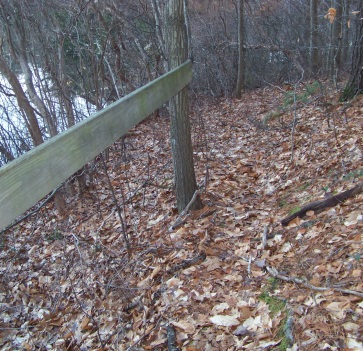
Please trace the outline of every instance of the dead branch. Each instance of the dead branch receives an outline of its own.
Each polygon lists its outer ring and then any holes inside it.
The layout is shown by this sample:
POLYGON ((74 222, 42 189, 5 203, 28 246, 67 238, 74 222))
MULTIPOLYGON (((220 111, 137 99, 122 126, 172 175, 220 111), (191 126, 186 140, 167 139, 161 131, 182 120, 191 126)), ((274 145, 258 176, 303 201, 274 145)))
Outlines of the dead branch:
POLYGON ((325 199, 317 201, 312 202, 306 205, 300 210, 291 215, 284 218, 281 222, 282 226, 287 226, 289 223, 291 221, 297 217, 302 218, 305 216, 308 211, 314 211, 315 214, 320 213, 324 210, 335 206, 342 203, 350 197, 352 197, 357 194, 361 193, 363 190, 363 182, 350 189, 342 192, 336 195, 333 195, 325 199))
POLYGON ((148 331, 148 332, 143 335, 136 341, 130 346, 126 349, 126 351, 130 351, 134 349, 135 346, 139 344, 143 340, 152 333, 159 324, 161 320, 161 316, 159 316, 159 317, 155 324, 153 328, 148 331))
POLYGON ((293 332, 293 328, 294 322, 293 313, 292 309, 288 309, 287 315, 287 319, 284 328, 284 332, 286 340, 287 340, 290 347, 293 345, 294 341, 293 332))
POLYGON ((174 326, 169 324, 166 328, 167 334, 167 341, 168 351, 177 351, 181 350, 177 347, 176 332, 174 326))
POLYGON ((112 195, 121 225, 123 235, 125 243, 129 258, 131 257, 131 251, 129 239, 126 229, 126 226, 121 212, 122 212, 121 208, 117 200, 113 186, 110 179, 105 161, 105 160, 102 153, 101 152, 100 157, 106 177, 109 189, 112 195))
POLYGON ((347 289, 343 289, 336 287, 320 287, 309 284, 308 282, 296 277, 290 277, 280 274, 275 268, 271 267, 266 264, 265 267, 268 273, 273 277, 287 282, 291 282, 302 286, 309 289, 317 291, 327 291, 331 290, 337 292, 353 295, 363 298, 363 292, 360 292, 352 290, 347 289))
POLYGON ((175 229, 184 222, 183 219, 183 218, 187 213, 192 205, 197 199, 201 192, 200 190, 196 190, 194 193, 192 198, 186 207, 180 214, 172 226, 169 227, 169 232, 170 232, 175 229))

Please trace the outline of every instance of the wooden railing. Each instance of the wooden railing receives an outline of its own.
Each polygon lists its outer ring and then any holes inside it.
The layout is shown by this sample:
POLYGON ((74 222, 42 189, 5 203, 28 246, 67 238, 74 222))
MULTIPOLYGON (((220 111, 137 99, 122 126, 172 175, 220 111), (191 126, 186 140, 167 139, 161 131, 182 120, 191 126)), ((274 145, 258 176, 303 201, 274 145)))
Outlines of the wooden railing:
POLYGON ((6 227, 83 166, 112 144, 119 138, 182 90, 192 80, 192 65, 189 59, 182 65, 115 102, 106 108, 35 148, 11 162, 0 168, 0 229, 6 227))

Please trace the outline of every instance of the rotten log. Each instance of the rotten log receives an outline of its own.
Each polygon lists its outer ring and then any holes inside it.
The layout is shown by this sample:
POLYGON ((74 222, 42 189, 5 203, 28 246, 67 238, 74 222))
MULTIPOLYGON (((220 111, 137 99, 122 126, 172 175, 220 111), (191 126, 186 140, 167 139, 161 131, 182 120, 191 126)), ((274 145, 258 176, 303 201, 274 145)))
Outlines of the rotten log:
POLYGON ((282 226, 287 226, 291 221, 297 217, 302 218, 305 216, 308 211, 312 211, 316 214, 323 212, 325 209, 330 208, 342 203, 348 199, 348 198, 358 194, 363 191, 363 182, 359 183, 359 184, 352 188, 335 195, 332 195, 325 199, 317 201, 312 202, 306 205, 300 210, 284 218, 281 222, 282 226))

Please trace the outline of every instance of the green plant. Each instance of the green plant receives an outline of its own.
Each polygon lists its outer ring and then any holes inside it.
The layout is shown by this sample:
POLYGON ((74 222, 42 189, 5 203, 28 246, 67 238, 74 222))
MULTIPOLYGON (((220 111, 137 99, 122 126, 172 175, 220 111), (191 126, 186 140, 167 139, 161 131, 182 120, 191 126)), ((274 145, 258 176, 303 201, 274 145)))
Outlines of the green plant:
POLYGON ((321 88, 320 83, 318 81, 314 81, 313 83, 307 86, 306 87, 306 93, 310 95, 308 96, 311 96, 315 94, 317 90, 321 88))
POLYGON ((356 170, 348 173, 348 174, 343 177, 343 180, 349 180, 354 178, 361 177, 363 176, 363 169, 359 169, 361 170, 356 170))
POLYGON ((353 256, 356 261, 360 261, 362 257, 361 258, 361 253, 355 253, 353 256))
POLYGON ((64 235, 57 229, 54 229, 53 232, 49 233, 46 237, 47 240, 49 241, 62 240, 64 239, 64 235))
POLYGON ((308 188, 311 184, 311 183, 312 182, 308 181, 306 182, 297 188, 297 191, 302 191, 308 188))
POLYGON ((285 207, 287 204, 287 203, 286 199, 282 199, 278 202, 278 206, 281 208, 285 207))
POLYGON ((270 113, 263 117, 262 121, 264 125, 268 124, 270 120, 274 120, 281 117, 284 113, 288 111, 288 108, 296 102, 308 103, 310 97, 314 95, 319 88, 320 90, 320 85, 318 81, 314 81, 314 82, 306 87, 304 92, 300 94, 297 94, 296 91, 286 91, 283 96, 282 106, 278 106, 275 111, 270 112, 270 113))
POLYGON ((264 125, 266 125, 270 122, 269 121, 277 119, 281 117, 285 112, 285 110, 281 107, 277 107, 277 109, 276 110, 271 112, 267 115, 263 117, 263 121, 262 121, 264 125))
POLYGON ((306 86, 305 90, 304 92, 300 94, 296 94, 296 91, 289 91, 284 93, 283 104, 284 108, 285 107, 292 105, 296 100, 296 102, 300 102, 307 103, 310 97, 314 95, 319 88, 320 90, 320 86, 319 82, 315 81, 311 84, 306 86))

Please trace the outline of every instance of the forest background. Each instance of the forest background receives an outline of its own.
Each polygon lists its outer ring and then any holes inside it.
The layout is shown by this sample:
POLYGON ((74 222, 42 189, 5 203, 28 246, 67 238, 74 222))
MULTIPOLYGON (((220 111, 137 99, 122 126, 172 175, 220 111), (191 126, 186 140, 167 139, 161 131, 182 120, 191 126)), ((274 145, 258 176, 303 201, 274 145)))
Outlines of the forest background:
MULTIPOLYGON (((155 78, 165 73, 162 26, 159 5, 156 1, 121 2, 107 1, 102 3, 95 1, 66 1, 61 4, 56 1, 33 1, 5 2, 1 6, 1 23, 2 27, 0 72, 4 78, 1 85, 2 108, 0 138, 0 165, 12 160, 32 147, 57 134, 155 78)), ((351 68, 351 60, 358 21, 354 21, 360 6, 360 1, 287 1, 201 1, 190 1, 188 16, 191 30, 190 43, 194 66, 194 79, 191 88, 191 97, 195 99, 201 95, 216 97, 232 97, 235 93, 238 69, 239 21, 242 17, 243 63, 243 88, 248 89, 274 85, 293 84, 299 80, 311 77, 329 78, 335 85, 348 74, 351 68), (242 15, 238 10, 239 5, 244 3, 242 15)))

